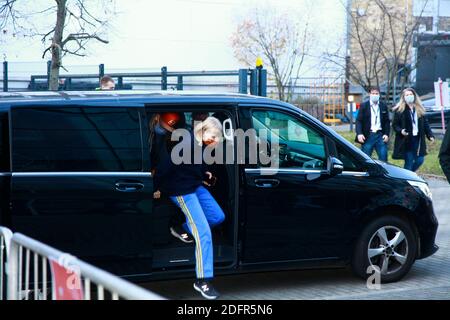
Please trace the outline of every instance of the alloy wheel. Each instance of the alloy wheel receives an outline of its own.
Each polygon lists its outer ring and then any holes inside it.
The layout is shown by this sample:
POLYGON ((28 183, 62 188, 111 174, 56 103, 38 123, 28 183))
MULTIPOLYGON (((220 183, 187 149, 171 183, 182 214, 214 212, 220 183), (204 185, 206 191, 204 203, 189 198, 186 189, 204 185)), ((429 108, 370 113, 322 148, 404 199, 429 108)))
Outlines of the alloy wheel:
POLYGON ((369 242, 368 249, 368 258, 371 266, 383 275, 393 274, 401 269, 408 259, 409 249, 408 241, 403 231, 396 227, 392 226, 385 226, 378 229, 372 236, 369 242))

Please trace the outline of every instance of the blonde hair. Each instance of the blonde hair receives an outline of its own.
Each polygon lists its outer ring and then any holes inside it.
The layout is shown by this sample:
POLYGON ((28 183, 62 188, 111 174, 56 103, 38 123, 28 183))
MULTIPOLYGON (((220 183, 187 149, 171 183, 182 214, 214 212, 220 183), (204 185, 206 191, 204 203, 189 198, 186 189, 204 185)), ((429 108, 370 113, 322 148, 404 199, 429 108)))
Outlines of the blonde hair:
POLYGON ((206 132, 210 133, 214 133, 216 137, 220 139, 223 135, 222 130, 222 124, 217 118, 209 116, 205 120, 200 122, 196 122, 194 129, 194 135, 195 139, 199 142, 203 142, 203 136, 206 132))
POLYGON ((414 105, 415 105, 415 109, 419 118, 425 115, 426 111, 423 106, 422 102, 415 90, 411 88, 408 88, 404 89, 401 95, 399 103, 393 108, 393 111, 400 113, 404 112, 407 106, 407 104, 405 100, 405 93, 409 91, 410 92, 412 92, 415 98, 414 105))

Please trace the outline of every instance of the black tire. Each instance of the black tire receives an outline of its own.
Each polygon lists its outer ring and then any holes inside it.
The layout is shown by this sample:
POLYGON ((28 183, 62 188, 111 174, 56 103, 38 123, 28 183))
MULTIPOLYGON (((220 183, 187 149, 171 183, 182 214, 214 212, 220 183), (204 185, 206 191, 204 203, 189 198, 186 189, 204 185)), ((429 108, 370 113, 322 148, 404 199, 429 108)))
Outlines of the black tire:
POLYGON ((388 240, 393 240, 392 236, 396 234, 400 231, 403 233, 405 239, 398 246, 396 250, 402 251, 401 254, 406 258, 402 258, 403 264, 400 263, 397 258, 393 258, 393 256, 388 257, 389 264, 393 265, 391 273, 381 273, 381 282, 386 283, 399 281, 409 272, 416 258, 417 252, 417 238, 413 229, 409 222, 395 216, 384 216, 370 222, 363 230, 355 246, 351 264, 354 273, 361 278, 366 279, 373 274, 374 271, 367 273, 369 265, 382 266, 385 258, 386 260, 386 254, 392 253, 391 251, 377 255, 372 258, 372 264, 369 260, 369 242, 371 242, 371 249, 382 250, 389 250, 382 244, 377 245, 377 241, 382 242, 381 237, 378 236, 378 230, 383 229, 388 235, 388 240))

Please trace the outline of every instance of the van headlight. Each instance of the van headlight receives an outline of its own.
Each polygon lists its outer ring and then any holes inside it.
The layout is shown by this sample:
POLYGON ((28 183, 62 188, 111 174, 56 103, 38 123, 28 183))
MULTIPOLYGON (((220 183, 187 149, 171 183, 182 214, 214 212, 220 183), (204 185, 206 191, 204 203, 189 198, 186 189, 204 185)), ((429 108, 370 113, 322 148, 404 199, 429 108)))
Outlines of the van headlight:
POLYGON ((415 181, 408 180, 408 183, 417 190, 418 189, 428 198, 431 200, 432 200, 432 193, 427 183, 415 181))

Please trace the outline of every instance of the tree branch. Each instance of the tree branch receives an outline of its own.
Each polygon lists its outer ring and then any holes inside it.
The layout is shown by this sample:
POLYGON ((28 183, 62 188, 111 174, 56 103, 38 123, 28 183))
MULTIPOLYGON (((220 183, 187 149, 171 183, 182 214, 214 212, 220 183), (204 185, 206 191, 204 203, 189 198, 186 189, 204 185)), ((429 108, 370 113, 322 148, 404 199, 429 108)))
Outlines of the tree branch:
POLYGON ((71 41, 76 41, 83 40, 94 39, 100 42, 107 44, 110 42, 106 40, 101 38, 97 35, 93 34, 92 35, 88 33, 72 33, 74 34, 69 34, 66 39, 62 41, 62 47, 65 47, 66 44, 71 41))

